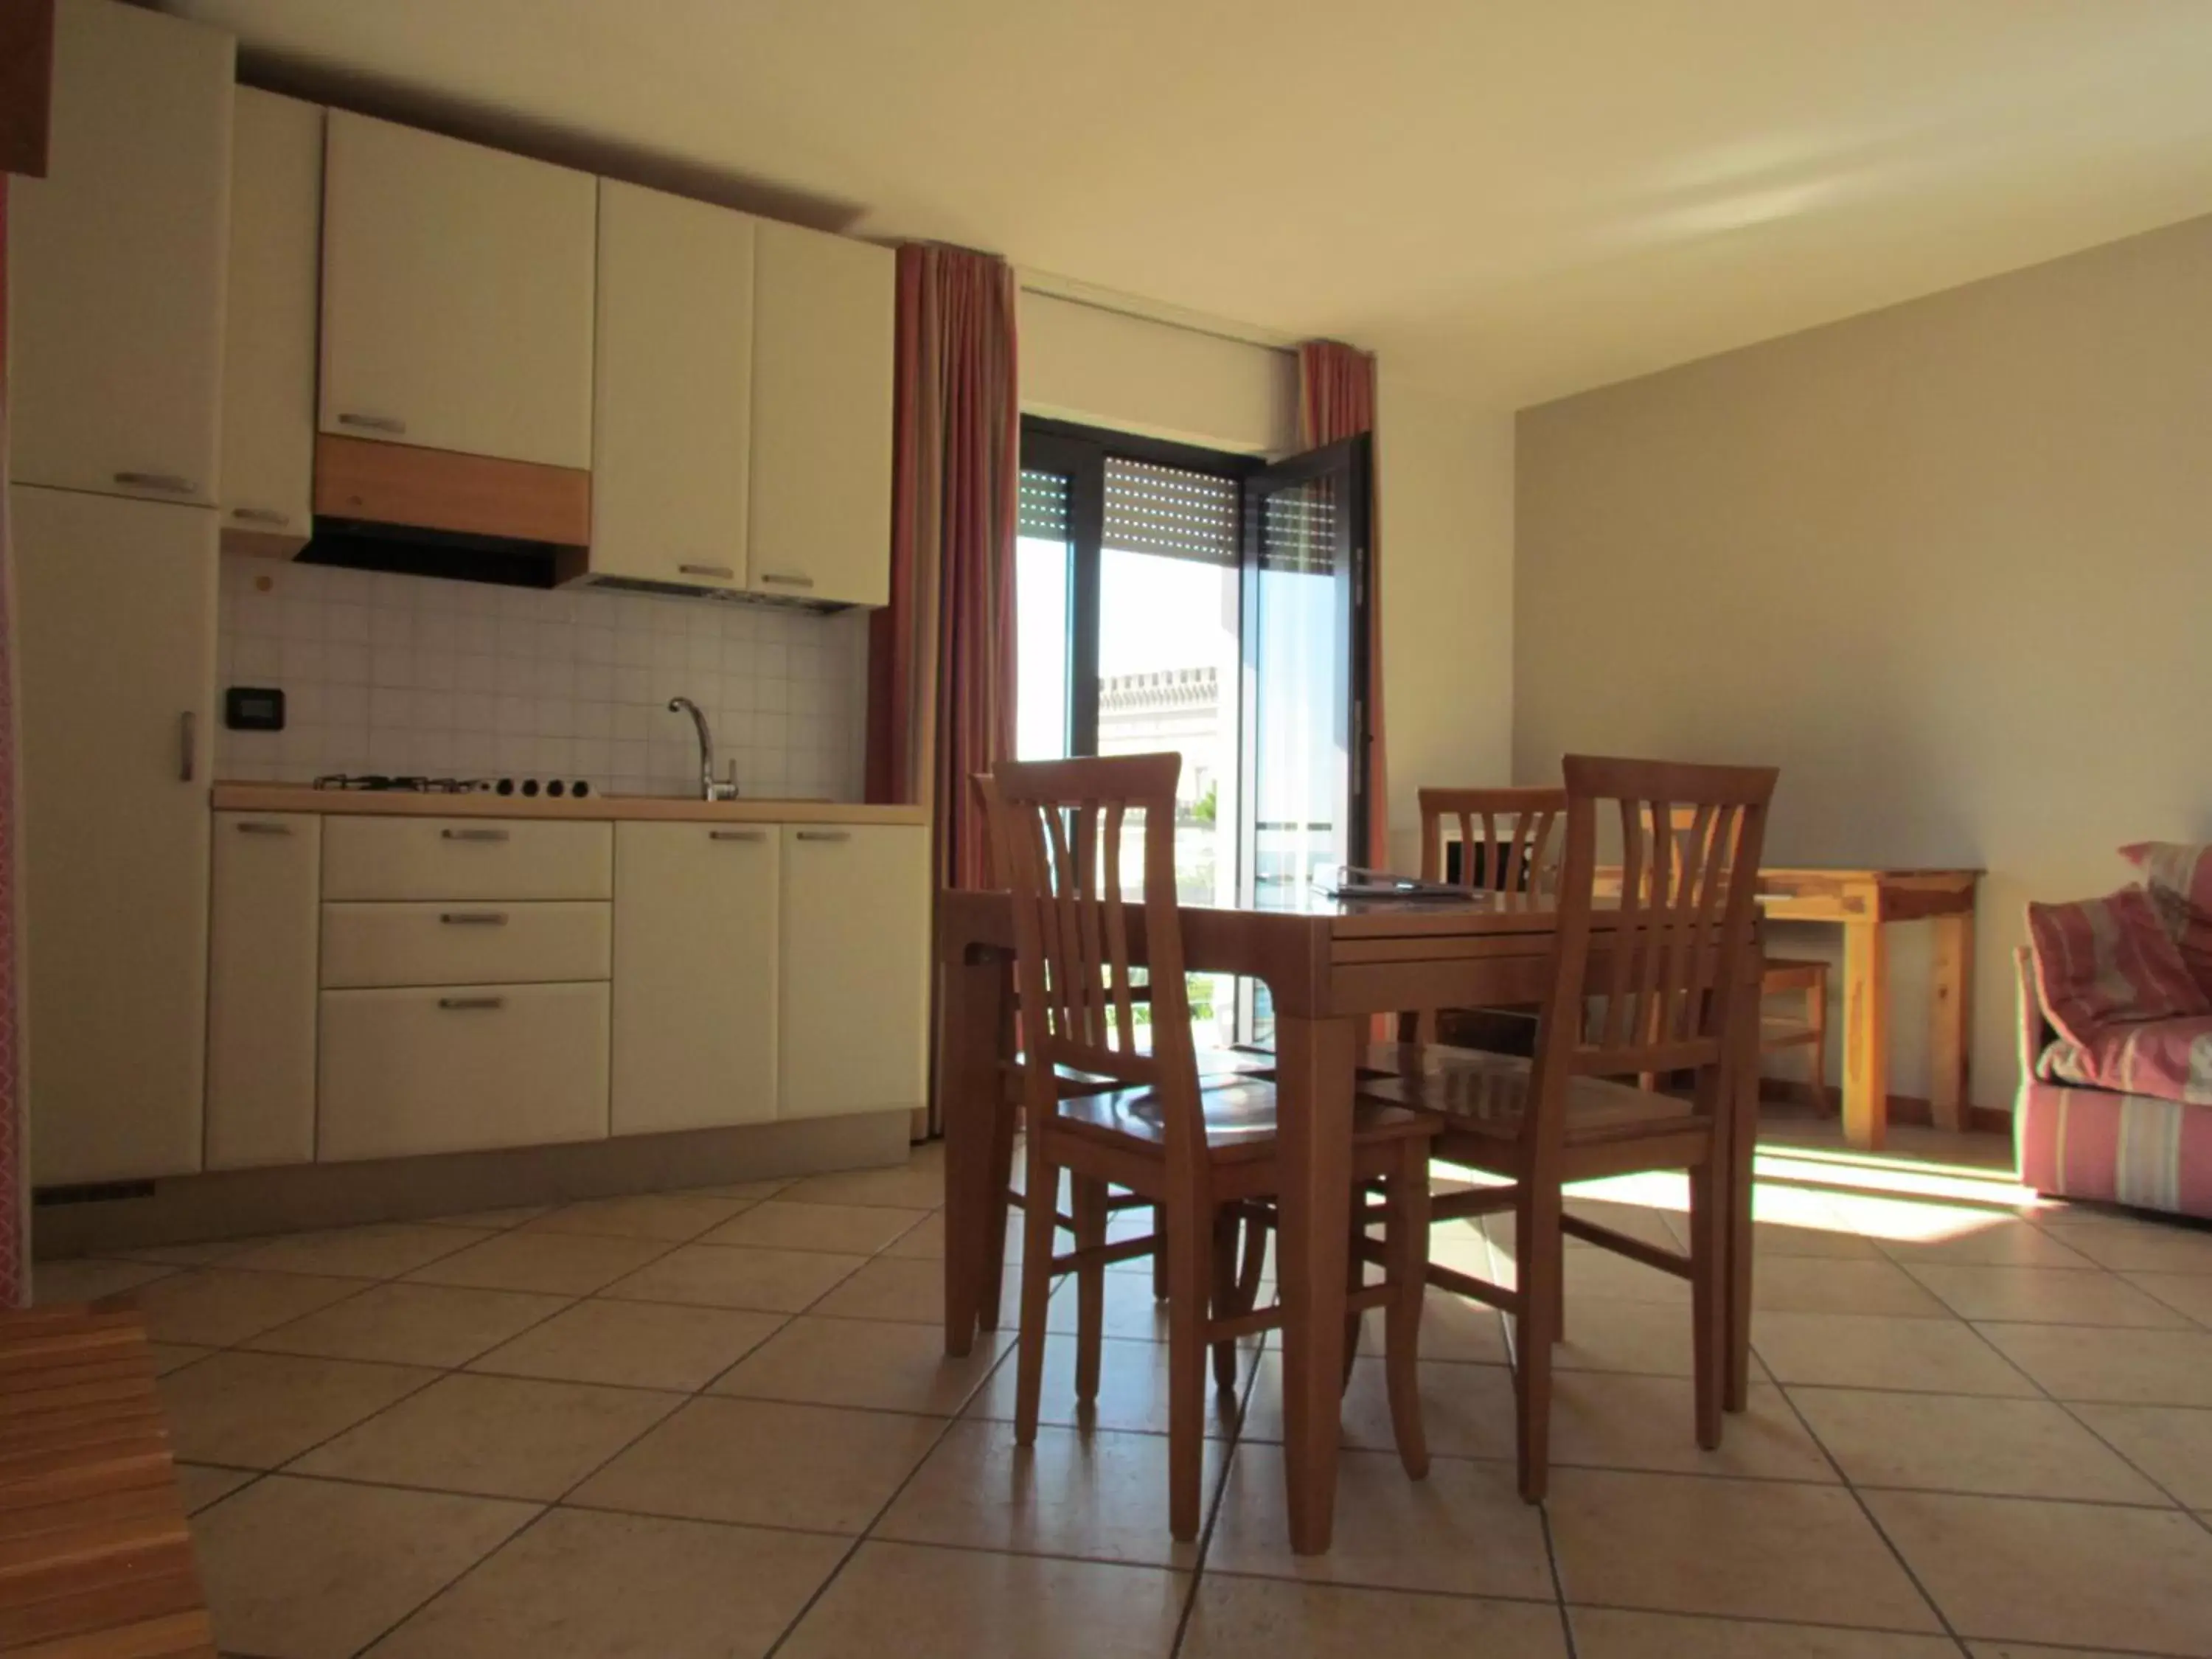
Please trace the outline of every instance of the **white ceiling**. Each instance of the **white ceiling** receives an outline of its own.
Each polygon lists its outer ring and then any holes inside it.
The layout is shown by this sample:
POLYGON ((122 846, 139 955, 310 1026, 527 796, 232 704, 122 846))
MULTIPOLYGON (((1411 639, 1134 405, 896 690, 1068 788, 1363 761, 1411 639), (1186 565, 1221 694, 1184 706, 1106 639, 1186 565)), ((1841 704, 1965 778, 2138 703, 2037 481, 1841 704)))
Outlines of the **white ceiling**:
POLYGON ((514 131, 563 159, 618 154, 634 173, 722 182, 720 194, 876 237, 927 236, 999 251, 1029 268, 1292 335, 1328 334, 1379 349, 1424 379, 1523 404, 1879 306, 2212 210, 2212 5, 2199 0, 162 0, 240 33, 258 77, 480 132, 514 131))

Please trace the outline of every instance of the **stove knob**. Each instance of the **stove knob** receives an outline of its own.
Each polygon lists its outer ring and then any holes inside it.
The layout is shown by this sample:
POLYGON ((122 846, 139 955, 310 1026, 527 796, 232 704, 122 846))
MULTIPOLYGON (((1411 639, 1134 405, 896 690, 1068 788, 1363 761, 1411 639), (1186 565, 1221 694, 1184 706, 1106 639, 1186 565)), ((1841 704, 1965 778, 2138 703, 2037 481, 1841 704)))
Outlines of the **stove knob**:
POLYGON ((574 798, 581 799, 591 793, 591 787, 588 781, 580 779, 574 781, 572 787, 571 793, 574 798))
POLYGON ((510 796, 514 794, 515 787, 514 779, 510 777, 501 777, 495 786, 496 794, 502 796, 510 796))
POLYGON ((549 781, 546 787, 546 793, 550 798, 560 799, 566 793, 566 787, 562 780, 555 779, 549 781))
POLYGON ((526 778, 521 782, 520 792, 525 798, 535 798, 539 793, 539 781, 534 778, 526 778))

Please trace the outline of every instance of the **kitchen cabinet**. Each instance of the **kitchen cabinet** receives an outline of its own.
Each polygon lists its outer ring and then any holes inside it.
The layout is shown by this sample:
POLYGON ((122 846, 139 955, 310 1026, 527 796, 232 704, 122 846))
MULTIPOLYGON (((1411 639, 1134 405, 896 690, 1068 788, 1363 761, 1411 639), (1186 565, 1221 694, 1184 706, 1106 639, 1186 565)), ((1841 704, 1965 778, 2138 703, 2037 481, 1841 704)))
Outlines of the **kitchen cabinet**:
POLYGON ((193 1170, 202 1164, 210 822, 207 799, 215 678, 217 520, 213 510, 17 485, 10 493, 19 697, 26 1045, 33 1181, 42 1186, 156 1176, 193 1170))
POLYGON ((617 825, 615 845, 615 935, 611 1128, 617 1134, 690 1129, 767 1120, 776 1116, 780 826, 627 823, 617 825))
POLYGON ((747 584, 755 592, 816 602, 881 606, 888 603, 892 477, 896 261, 890 249, 763 220, 757 227, 754 297, 751 461, 747 584))
POLYGON ((210 1170, 305 1163, 314 1157, 319 890, 322 819, 312 813, 218 813, 215 815, 210 930, 205 1162, 210 1170))
POLYGON ((416 817, 380 818, 334 817, 326 828, 325 898, 331 901, 605 900, 611 891, 611 830, 606 823, 416 817))
POLYGON ((8 201, 11 467, 14 483, 204 504, 216 501, 232 136, 234 46, 228 34, 145 9, 100 0, 61 0, 56 20, 50 170, 45 179, 14 179, 8 201))
POLYGON ((929 913, 928 831, 921 827, 787 825, 781 830, 781 981, 779 1014, 779 1116, 786 1120, 918 1106, 925 1102, 929 913))
POLYGON ((319 428, 323 433, 574 469, 590 467, 596 181, 588 174, 335 109, 327 118, 323 242, 319 428))
POLYGON ((738 212, 604 179, 599 183, 592 449, 592 526, 589 566, 592 575, 730 589, 744 588, 750 432, 755 221, 738 212))
POLYGON ((319 106, 241 85, 234 89, 228 252, 228 319, 224 338, 220 507, 225 550, 290 556, 311 534, 324 113, 319 106))
POLYGON ((533 902, 492 904, 447 902, 336 903, 325 907, 320 982, 327 988, 606 980, 610 970, 610 906, 604 902, 533 902))

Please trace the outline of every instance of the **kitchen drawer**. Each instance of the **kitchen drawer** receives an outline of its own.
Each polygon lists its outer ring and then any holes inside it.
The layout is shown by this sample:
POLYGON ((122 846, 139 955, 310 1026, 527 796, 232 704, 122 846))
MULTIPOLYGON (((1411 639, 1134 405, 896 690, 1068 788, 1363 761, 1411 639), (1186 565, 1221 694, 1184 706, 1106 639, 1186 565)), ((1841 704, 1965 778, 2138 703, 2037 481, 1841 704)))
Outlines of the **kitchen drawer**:
POLYGON ((609 992, 603 983, 325 991, 321 994, 317 1158, 332 1162, 605 1138, 608 1129, 609 992))
POLYGON ((320 984, 328 988, 594 981, 610 976, 611 907, 604 902, 337 902, 324 907, 320 984))
POLYGON ((369 818, 331 815, 325 830, 324 897, 331 901, 434 900, 606 900, 611 894, 611 823, 456 818, 369 818))

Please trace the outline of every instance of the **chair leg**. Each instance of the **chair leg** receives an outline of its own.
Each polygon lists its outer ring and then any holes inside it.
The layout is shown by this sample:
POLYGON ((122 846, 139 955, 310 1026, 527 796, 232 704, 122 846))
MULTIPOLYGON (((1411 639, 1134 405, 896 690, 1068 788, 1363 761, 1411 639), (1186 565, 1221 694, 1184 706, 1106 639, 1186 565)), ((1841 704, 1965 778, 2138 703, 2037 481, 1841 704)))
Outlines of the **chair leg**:
POLYGON ((1721 1443, 1727 1358, 1724 1313, 1729 1294, 1727 1255, 1726 1170, 1717 1152, 1689 1172, 1695 1431, 1698 1446, 1711 1450, 1721 1443))
POLYGON ((1171 1535, 1185 1542, 1197 1537, 1202 1505, 1206 1360, 1207 1291, 1210 1231, 1202 1203, 1172 1199, 1167 1206, 1166 1254, 1169 1289, 1170 1356, 1170 1500, 1171 1535))
POLYGON ((1827 1082, 1828 1056, 1828 1000, 1826 973, 1818 975, 1808 990, 1808 1018, 1814 1037, 1812 1044, 1813 1085, 1818 1110, 1825 1117, 1834 1109, 1827 1082))
POLYGON ((1169 1267, 1164 1243, 1168 1234, 1165 1206, 1155 1205, 1152 1215, 1152 1231, 1156 1244, 1152 1262, 1153 1292, 1156 1302, 1168 1300, 1170 1291, 1169 1267))
MULTIPOLYGON (((1096 1263, 1077 1268, 1078 1322, 1076 1389, 1079 1401, 1086 1406, 1095 1402, 1099 1388, 1106 1267, 1096 1263)), ((1078 1176, 1072 1181, 1072 1215, 1075 1248, 1079 1250, 1103 1248, 1107 1233, 1107 1184, 1102 1180, 1078 1176)))
MULTIPOLYGON (((1232 1205, 1216 1208, 1212 1223, 1212 1316, 1218 1320, 1231 1317, 1243 1310, 1238 1301, 1238 1249, 1240 1222, 1239 1212, 1232 1205)), ((1223 1340, 1212 1344, 1212 1370, 1217 1388, 1233 1391, 1237 1382, 1237 1346, 1234 1340, 1223 1340)))
POLYGON ((1523 1181, 1516 1213, 1519 1311, 1515 1359, 1519 1432, 1518 1457, 1520 1491, 1526 1501, 1540 1502, 1547 1493, 1554 1329, 1564 1267, 1564 1243, 1559 1224, 1562 1196, 1555 1185, 1547 1188, 1533 1179, 1523 1181))
POLYGON ((1040 1137, 1033 1132, 1028 1144, 1022 1289, 1017 1363, 1016 1436, 1018 1445, 1032 1446, 1036 1437, 1046 1341, 1047 1306, 1051 1293, 1053 1258, 1057 1225, 1056 1202, 1059 1171, 1048 1160, 1040 1137))
POLYGON ((987 1241, 978 1296, 979 1318, 983 1329, 997 1329, 1004 1283, 1006 1224, 1013 1207, 1010 1195, 1014 1144, 1020 1115, 1018 1104, 1003 1101, 994 1125, 988 1189, 994 1196, 996 1222, 987 1241))
MULTIPOLYGON (((1362 1185, 1355 1182, 1352 1195, 1353 1209, 1346 1251, 1346 1289, 1353 1297, 1364 1287, 1365 1265, 1363 1251, 1368 1237, 1364 1212, 1369 1194, 1362 1185)), ((1344 1321, 1341 1389, 1347 1393, 1355 1369, 1364 1313, 1352 1308, 1346 1312, 1344 1321)))
POLYGON ((1243 1255, 1237 1279, 1237 1311, 1249 1312, 1257 1306, 1261 1284, 1264 1273, 1272 1224, 1270 1213, 1256 1206, 1246 1210, 1244 1217, 1243 1255))
POLYGON ((1425 1290, 1430 1221, 1428 1144, 1423 1140, 1407 1140, 1400 1170, 1389 1184, 1386 1233, 1386 1276, 1394 1291, 1386 1312, 1385 1364, 1394 1437, 1405 1471, 1412 1480, 1424 1479, 1430 1465, 1419 1401, 1419 1339, 1425 1290))

